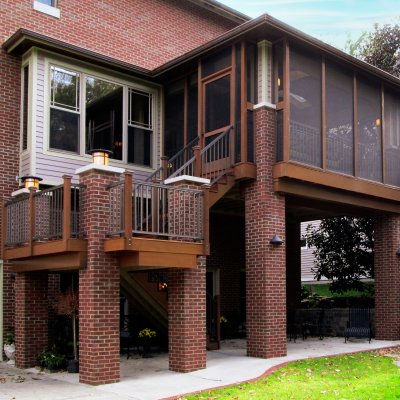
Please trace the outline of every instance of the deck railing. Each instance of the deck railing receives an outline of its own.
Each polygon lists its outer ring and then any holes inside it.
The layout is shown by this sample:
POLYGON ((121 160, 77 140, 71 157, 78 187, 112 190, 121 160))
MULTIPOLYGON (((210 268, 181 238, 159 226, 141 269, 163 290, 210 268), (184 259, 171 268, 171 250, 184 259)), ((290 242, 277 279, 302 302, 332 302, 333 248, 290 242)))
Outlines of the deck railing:
POLYGON ((164 180, 171 176, 174 172, 181 168, 184 164, 194 156, 194 152, 193 148, 197 145, 199 141, 198 136, 190 142, 182 149, 170 158, 162 157, 162 165, 152 174, 146 179, 146 182, 150 182, 156 179, 160 180, 164 180))
POLYGON ((202 149, 198 146, 194 147, 194 156, 173 173, 170 176, 170 178, 186 175, 193 176, 198 176, 210 179, 211 184, 215 183, 223 175, 233 166, 234 148, 233 127, 230 126, 202 149))
POLYGON ((7 247, 13 247, 36 242, 40 242, 73 238, 77 238, 82 236, 82 228, 80 224, 80 204, 82 196, 80 194, 84 188, 80 185, 71 183, 71 177, 64 177, 64 184, 40 191, 31 190, 29 194, 22 195, 22 197, 8 201, 4 204, 5 226, 5 238, 4 245, 7 247))
POLYGON ((144 182, 132 183, 132 175, 126 174, 124 181, 120 182, 109 187, 110 197, 109 236, 122 236, 129 237, 133 235, 140 236, 149 236, 164 239, 172 239, 190 241, 201 241, 203 237, 203 222, 204 192, 200 190, 167 186, 162 184, 144 182))

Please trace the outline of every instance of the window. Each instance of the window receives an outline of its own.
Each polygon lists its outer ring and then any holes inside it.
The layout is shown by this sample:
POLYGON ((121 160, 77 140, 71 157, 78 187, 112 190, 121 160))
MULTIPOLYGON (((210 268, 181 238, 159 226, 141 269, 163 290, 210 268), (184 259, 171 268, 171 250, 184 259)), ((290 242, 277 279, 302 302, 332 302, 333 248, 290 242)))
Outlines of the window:
POLYGON ((129 89, 128 130, 128 162, 138 164, 149 166, 151 165, 152 131, 152 106, 151 108, 152 98, 151 94, 129 89))
POLYGON ((55 149, 73 152, 79 152, 80 100, 79 92, 80 86, 80 78, 79 73, 52 65, 51 70, 51 88, 50 111, 50 148, 55 149))
POLYGON ((56 0, 35 0, 38 2, 52 7, 56 7, 56 0))
POLYGON ((83 155, 92 149, 104 149, 112 152, 111 159, 147 166, 151 166, 153 142, 153 94, 135 89, 123 84, 59 66, 52 65, 50 69, 51 73, 50 104, 50 121, 49 144, 50 149, 83 155))
POLYGON ((60 15, 60 10, 57 6, 57 1, 55 0, 34 0, 33 3, 33 9, 37 11, 48 15, 56 18, 60 18, 61 14, 60 15))

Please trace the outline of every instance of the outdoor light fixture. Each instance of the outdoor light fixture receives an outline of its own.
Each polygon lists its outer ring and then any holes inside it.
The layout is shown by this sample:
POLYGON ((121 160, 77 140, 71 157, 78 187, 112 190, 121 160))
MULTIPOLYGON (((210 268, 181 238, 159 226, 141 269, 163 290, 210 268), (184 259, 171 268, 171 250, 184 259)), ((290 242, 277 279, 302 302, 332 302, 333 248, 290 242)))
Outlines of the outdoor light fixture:
POLYGON ((376 126, 380 126, 381 125, 381 121, 380 118, 377 118, 375 122, 376 126))
POLYGON ((25 189, 28 189, 32 187, 38 190, 39 188, 39 182, 42 181, 42 178, 34 176, 22 176, 21 179, 25 189))
POLYGON ((92 160, 94 164, 107 166, 109 163, 109 157, 113 154, 112 151, 107 150, 103 149, 93 149, 88 151, 88 153, 92 155, 92 160))
POLYGON ((398 248, 398 250, 396 252, 396 256, 400 257, 400 248, 398 248))
POLYGON ((279 246, 283 244, 283 241, 280 236, 275 234, 272 239, 271 238, 270 244, 274 245, 279 246))

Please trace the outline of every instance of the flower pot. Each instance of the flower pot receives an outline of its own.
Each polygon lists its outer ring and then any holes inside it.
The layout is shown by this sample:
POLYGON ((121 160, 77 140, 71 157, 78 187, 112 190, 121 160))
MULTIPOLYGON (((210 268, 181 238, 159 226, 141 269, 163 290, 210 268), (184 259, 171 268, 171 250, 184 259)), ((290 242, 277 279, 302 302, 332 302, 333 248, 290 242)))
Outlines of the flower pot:
POLYGON ((15 344, 13 343, 11 344, 5 344, 4 347, 4 352, 6 356, 9 360, 8 363, 10 364, 14 364, 15 362, 15 344))
POLYGON ((79 371, 79 361, 77 360, 69 360, 68 363, 67 367, 67 371, 70 373, 78 373, 79 371))

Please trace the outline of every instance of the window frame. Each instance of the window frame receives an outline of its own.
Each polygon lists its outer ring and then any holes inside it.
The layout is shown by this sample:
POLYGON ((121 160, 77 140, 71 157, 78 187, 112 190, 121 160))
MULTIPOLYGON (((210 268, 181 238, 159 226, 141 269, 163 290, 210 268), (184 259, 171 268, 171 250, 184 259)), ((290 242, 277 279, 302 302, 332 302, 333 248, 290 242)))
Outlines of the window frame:
POLYGON ((147 171, 154 171, 158 164, 158 159, 157 155, 160 151, 157 143, 161 143, 160 132, 160 85, 150 83, 140 80, 131 80, 128 76, 100 68, 94 67, 87 63, 80 63, 62 58, 58 58, 48 54, 44 54, 45 60, 44 64, 45 72, 44 77, 45 81, 44 94, 44 122, 43 153, 51 156, 55 156, 75 160, 90 162, 91 156, 86 153, 86 91, 85 87, 86 81, 86 77, 90 77, 99 79, 123 86, 123 130, 122 137, 123 143, 122 160, 110 159, 110 164, 118 166, 124 166, 128 165, 137 170, 147 171), (79 151, 78 153, 68 151, 50 148, 50 126, 51 88, 52 84, 51 79, 51 66, 63 68, 79 73, 79 79, 80 83, 79 88, 80 114, 79 151), (151 108, 152 140, 150 153, 151 165, 135 164, 128 162, 128 89, 145 93, 150 94, 152 99, 151 108))

